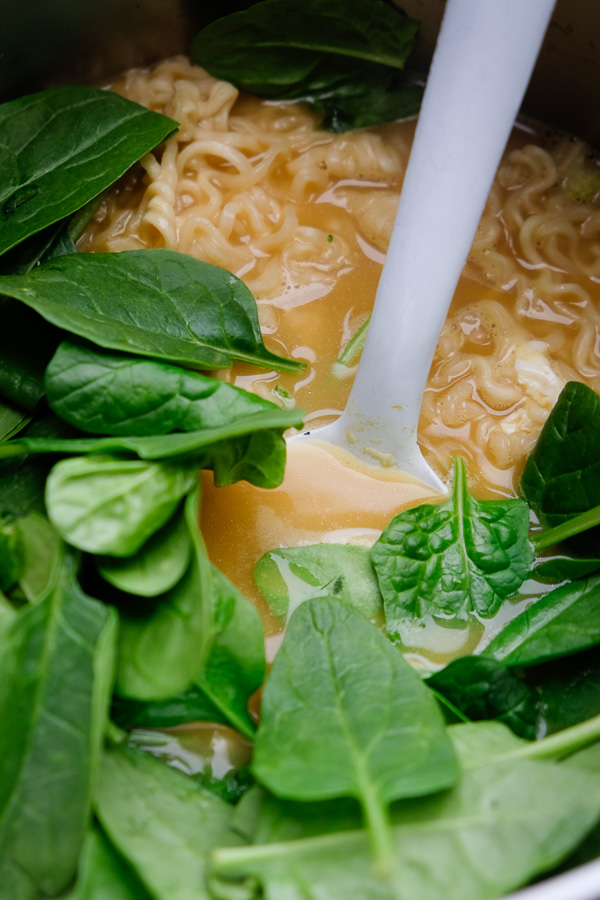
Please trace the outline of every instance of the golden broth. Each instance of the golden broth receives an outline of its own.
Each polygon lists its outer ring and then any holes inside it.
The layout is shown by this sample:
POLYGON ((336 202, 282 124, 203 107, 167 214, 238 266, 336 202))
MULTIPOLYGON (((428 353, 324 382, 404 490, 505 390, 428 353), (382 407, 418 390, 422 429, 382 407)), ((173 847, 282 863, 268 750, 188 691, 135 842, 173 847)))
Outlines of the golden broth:
MULTIPOLYGON (((305 360, 308 368, 298 376, 237 365, 219 376, 283 405, 301 405, 312 428, 331 419, 345 406, 354 370, 341 377, 334 361, 370 312, 394 216, 414 127, 412 121, 336 137, 316 130, 316 119, 302 106, 272 104, 238 96, 235 90, 180 59, 124 75, 114 89, 179 120, 182 128, 159 155, 147 154, 138 171, 111 194, 81 242, 81 249, 99 251, 159 247, 174 248, 235 271, 255 293, 266 343, 274 351, 305 360)), ((529 124, 516 128, 495 182, 436 352, 422 409, 419 437, 429 463, 446 478, 454 454, 468 459, 470 488, 480 497, 512 496, 525 458, 566 380, 576 379, 600 389, 600 211, 595 197, 600 180, 583 144, 558 138, 529 124)), ((378 474, 372 479, 314 447, 296 445, 291 449, 284 486, 268 493, 244 483, 217 490, 206 476, 201 524, 211 559, 262 609, 268 635, 279 630, 257 593, 252 576, 255 561, 269 549, 324 540, 372 542, 395 513, 432 495, 426 489, 378 474)), ((431 665, 475 648, 485 639, 484 624, 474 619, 469 628, 419 627, 409 641, 418 662, 431 665)), ((528 601, 526 585, 521 598, 485 624, 488 637, 528 601)))

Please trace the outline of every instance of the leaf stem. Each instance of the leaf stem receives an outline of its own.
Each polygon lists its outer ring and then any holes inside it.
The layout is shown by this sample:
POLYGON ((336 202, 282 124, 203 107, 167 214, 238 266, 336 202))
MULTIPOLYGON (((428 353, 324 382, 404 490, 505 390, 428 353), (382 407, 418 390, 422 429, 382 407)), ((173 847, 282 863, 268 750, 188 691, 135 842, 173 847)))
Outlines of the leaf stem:
POLYGON ((382 880, 391 880, 396 871, 396 863, 389 809, 376 794, 367 778, 363 784, 360 800, 364 814, 366 826, 374 858, 376 876, 382 880))
POLYGON ((590 719, 537 741, 533 741, 510 752, 501 754, 502 760, 509 759, 559 759, 568 756, 585 747, 600 740, 600 714, 590 719))
POLYGON ((348 367, 353 365, 364 346, 371 316, 369 316, 350 339, 344 347, 336 361, 336 365, 342 365, 348 367))
POLYGON ((587 511, 568 520, 554 527, 547 529, 532 537, 531 539, 537 551, 543 550, 555 544, 592 528, 600 524, 600 504, 587 511))

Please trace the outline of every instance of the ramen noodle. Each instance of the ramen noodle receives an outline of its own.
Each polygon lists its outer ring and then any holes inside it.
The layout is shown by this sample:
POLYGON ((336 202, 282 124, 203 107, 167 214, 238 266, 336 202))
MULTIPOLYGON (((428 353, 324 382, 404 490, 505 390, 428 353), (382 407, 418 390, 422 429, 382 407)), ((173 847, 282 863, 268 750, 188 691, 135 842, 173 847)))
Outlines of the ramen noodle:
MULTIPOLYGON (((220 376, 285 406, 296 404, 307 410, 307 423, 314 426, 340 413, 349 392, 353 369, 334 365, 339 353, 369 315, 397 206, 414 127, 411 121, 340 135, 319 131, 317 118, 304 105, 266 102, 240 95, 232 85, 216 80, 181 57, 148 69, 131 70, 109 87, 180 122, 180 130, 160 149, 152 153, 110 193, 81 241, 80 250, 109 251, 162 247, 178 250, 235 272, 255 294, 265 339, 275 351, 305 360, 307 368, 300 376, 261 371, 239 364, 220 376)), ((445 478, 457 453, 467 458, 471 485, 481 497, 513 495, 522 465, 565 382, 577 379, 600 391, 600 214, 598 169, 584 144, 524 122, 516 128, 499 169, 440 339, 422 406, 419 434, 427 461, 445 478)))

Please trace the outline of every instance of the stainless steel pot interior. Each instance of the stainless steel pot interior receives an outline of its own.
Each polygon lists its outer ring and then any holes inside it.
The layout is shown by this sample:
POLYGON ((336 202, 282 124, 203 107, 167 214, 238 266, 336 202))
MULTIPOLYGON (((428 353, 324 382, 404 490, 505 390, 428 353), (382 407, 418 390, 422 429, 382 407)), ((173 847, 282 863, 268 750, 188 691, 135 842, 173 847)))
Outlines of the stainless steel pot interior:
MULTIPOLYGON (((77 0, 56 0, 52 3, 36 0, 2 0, 2 27, 0 31, 0 100, 59 83, 92 82, 131 66, 151 62, 185 50, 195 31, 209 18, 215 18, 215 9, 207 10, 191 0, 105 0, 101 3, 82 3, 77 0)), ((600 149, 600 4, 595 0, 559 0, 524 103, 524 111, 540 120, 578 134, 600 149)), ((600 900, 600 864, 599 860, 510 896, 510 900, 600 900)), ((401 7, 421 21, 421 32, 415 55, 417 65, 426 72, 444 8, 444 0, 402 0, 401 7)), ((221 0, 216 14, 221 15, 247 4, 233 0, 221 0)))

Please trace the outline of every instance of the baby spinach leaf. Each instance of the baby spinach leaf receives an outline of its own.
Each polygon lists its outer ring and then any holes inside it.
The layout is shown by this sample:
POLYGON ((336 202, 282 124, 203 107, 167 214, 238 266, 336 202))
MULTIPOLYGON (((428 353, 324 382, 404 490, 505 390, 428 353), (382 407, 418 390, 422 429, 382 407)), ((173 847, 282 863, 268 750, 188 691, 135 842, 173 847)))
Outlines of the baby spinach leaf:
POLYGON ((426 684, 440 693, 471 720, 495 719, 506 724, 518 735, 529 740, 536 739, 540 702, 539 694, 502 664, 493 659, 477 656, 465 656, 454 660, 427 680, 426 684))
POLYGON ((389 838, 387 808, 392 800, 442 790, 455 782, 458 775, 453 751, 445 734, 442 717, 433 698, 414 671, 378 629, 364 619, 359 612, 331 597, 306 600, 293 614, 263 694, 261 721, 256 738, 253 771, 257 779, 280 797, 299 800, 314 800, 351 796, 361 803, 378 864, 389 876, 393 863, 389 838))
POLYGON ((305 363, 286 359, 268 351, 262 340, 254 298, 248 288, 232 274, 223 269, 171 250, 144 250, 119 253, 72 254, 49 260, 25 275, 0 275, 0 293, 25 303, 53 324, 101 346, 201 368, 229 367, 234 359, 289 371, 300 371, 305 363))
POLYGON ((600 569, 600 558, 587 558, 565 557, 556 557, 539 563, 535 568, 532 574, 535 578, 539 578, 546 579, 550 581, 571 581, 578 580, 594 573, 600 569))
POLYGON ((46 589, 50 583, 56 568, 60 564, 62 545, 57 533, 46 517, 37 512, 33 511, 16 520, 14 526, 19 539, 22 563, 22 567, 19 576, 19 586, 27 601, 36 602, 42 598, 46 589))
POLYGON ((184 723, 199 721, 223 724, 229 724, 227 718, 212 702, 197 684, 193 684, 187 690, 161 701, 140 701, 114 695, 111 716, 114 722, 123 729, 140 728, 168 728, 184 723))
MULTIPOLYGON (((569 382, 563 389, 542 430, 534 449, 528 458, 521 477, 520 488, 522 494, 545 524, 555 526, 600 504, 600 398, 591 388, 576 382, 569 382)), ((589 552, 586 547, 597 548, 598 537, 597 530, 577 539, 579 552, 589 552)))
POLYGON ((46 370, 45 383, 49 406, 63 419, 81 430, 97 434, 124 435, 161 435, 176 431, 188 432, 220 428, 257 413, 279 409, 276 405, 244 390, 196 372, 138 357, 105 353, 89 347, 62 342, 46 370))
POLYGON ((465 772, 458 784, 450 791, 393 805, 393 841, 398 875, 391 884, 373 876, 365 833, 357 830, 329 831, 324 804, 315 804, 322 816, 320 821, 324 834, 236 848, 218 850, 213 853, 213 871, 219 878, 219 896, 230 897, 242 878, 259 880, 265 900, 340 900, 469 900, 485 900, 511 891, 553 867, 575 847, 598 817, 599 774, 553 763, 521 760, 485 766, 465 772))
MULTIPOLYGON (((19 612, 9 627, 0 634, 0 713, 3 724, 0 734, 0 885, 10 892, 12 872, 20 873, 18 880, 30 882, 39 893, 53 896, 68 886, 74 875, 89 816, 90 797, 104 730, 109 696, 111 692, 116 623, 113 611, 82 593, 77 583, 74 558, 67 556, 44 600, 19 612), (51 778, 47 766, 51 760, 51 778)), ((6 896, 22 896, 15 891, 6 896)))
POLYGON ((120 694, 137 700, 165 700, 187 689, 201 670, 213 635, 212 590, 210 565, 197 523, 199 512, 199 492, 196 488, 187 498, 185 505, 185 518, 193 546, 191 563, 183 578, 149 610, 121 610, 121 619, 117 675, 117 689, 120 694))
POLYGON ((540 713, 539 732, 546 734, 552 734, 580 723, 600 714, 600 660, 598 652, 596 648, 565 658, 561 658, 556 664, 550 663, 539 666, 527 673, 528 679, 539 693, 540 713))
POLYGON ((9 405, 0 401, 0 441, 8 440, 14 437, 28 425, 31 420, 31 416, 27 413, 14 406, 9 405))
POLYGON ((0 444, 0 461, 38 453, 89 454, 134 453, 142 459, 157 460, 182 459, 198 468, 213 468, 216 486, 225 486, 243 479, 257 486, 267 488, 279 486, 283 478, 286 454, 285 439, 281 436, 288 427, 301 424, 303 412, 298 410, 275 409, 252 414, 221 427, 192 432, 161 435, 122 437, 73 438, 24 436, 0 444))
POLYGON ((335 92, 350 92, 376 64, 385 78, 387 68, 402 69, 416 37, 418 23, 389 4, 362 0, 265 0, 260 3, 211 23, 198 34, 191 45, 190 56, 216 77, 232 82, 244 90, 257 95, 285 99, 309 98, 335 92))
POLYGON ((529 515, 527 504, 520 500, 477 501, 467 492, 465 460, 454 458, 455 477, 451 500, 440 505, 424 504, 401 513, 395 517, 372 548, 371 556, 383 597, 388 630, 393 636, 400 633, 403 619, 439 614, 464 619, 471 611, 488 618, 496 613, 503 599, 516 591, 529 574, 534 558, 533 549, 528 539, 529 515))
POLYGON ((261 620, 257 611, 243 595, 216 567, 211 566, 213 614, 213 639, 202 666, 196 677, 196 682, 230 725, 249 739, 253 739, 256 725, 248 713, 248 700, 262 684, 265 672, 264 634, 261 620))
POLYGON ((44 394, 44 371, 61 337, 61 332, 45 321, 33 311, 17 301, 5 301, 1 306, 2 314, 11 327, 0 332, 0 396, 7 402, 29 413, 33 412, 44 394))
POLYGON ((381 612, 382 602, 377 580, 370 559, 370 549, 365 547, 324 543, 293 548, 284 548, 273 550, 263 555, 256 565, 254 575, 257 585, 273 612, 284 620, 305 600, 317 596, 331 596, 344 601, 355 607, 367 618, 374 618, 381 612))
POLYGON ((63 539, 74 546, 92 553, 107 554, 120 557, 133 555, 173 514, 180 501, 196 484, 197 473, 192 467, 173 464, 92 456, 88 457, 76 457, 58 462, 49 473, 46 488, 46 503, 50 520, 63 539))
POLYGON ((214 847, 234 845, 240 840, 229 828, 232 807, 187 777, 173 770, 143 751, 121 745, 109 748, 104 754, 97 800, 97 813, 103 827, 116 848, 132 867, 155 900, 210 900, 205 882, 207 853, 214 847))
POLYGON ((5 592, 13 586, 20 576, 23 566, 21 547, 17 530, 13 524, 0 522, 0 591, 5 592))
POLYGON ((81 855, 77 881, 73 892, 68 895, 68 900, 131 900, 152 900, 151 896, 124 861, 115 851, 99 827, 95 826, 88 832, 81 855))
POLYGON ((96 565, 99 572, 109 583, 122 591, 143 597, 155 597, 173 588, 183 576, 189 564, 192 550, 192 545, 185 517, 181 514, 177 514, 152 536, 133 556, 124 557, 104 556, 96 557, 96 565))
POLYGON ((600 603, 600 576, 596 575, 587 579, 567 584, 546 594, 514 618, 490 643, 483 651, 483 655, 500 661, 510 666, 527 666, 585 649, 600 643, 600 621, 598 615, 600 603))
POLYGON ((177 129, 176 122, 113 93, 94 88, 68 86, 23 97, 0 105, 0 132, 2 136, 0 162, 0 254, 42 229, 77 210, 115 181, 143 155, 160 143, 177 129))
POLYGON ((325 113, 320 127, 330 131, 341 133, 354 129, 370 127, 387 122, 396 121, 416 115, 420 109, 423 93, 423 86, 410 81, 404 76, 399 76, 390 69, 388 75, 378 66, 373 66, 371 70, 363 74, 363 80, 356 92, 342 92, 338 94, 319 96, 314 103, 316 110, 325 113))

